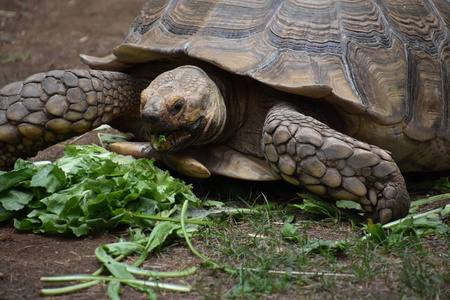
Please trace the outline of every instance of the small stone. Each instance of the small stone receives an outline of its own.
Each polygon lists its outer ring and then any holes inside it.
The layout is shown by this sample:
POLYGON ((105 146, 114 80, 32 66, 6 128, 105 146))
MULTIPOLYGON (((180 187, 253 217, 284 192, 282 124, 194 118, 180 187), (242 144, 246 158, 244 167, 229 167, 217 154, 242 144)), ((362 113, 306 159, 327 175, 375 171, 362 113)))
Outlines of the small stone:
POLYGON ((275 131, 273 134, 273 142, 276 146, 284 143, 288 141, 292 136, 291 136, 287 127, 283 126, 279 126, 275 131))
POLYGON ((15 121, 19 121, 29 114, 29 112, 27 108, 20 102, 19 102, 10 106, 6 111, 6 115, 9 120, 15 121))
POLYGON ((346 190, 355 195, 360 196, 365 196, 367 193, 367 189, 364 184, 360 182, 357 178, 353 177, 349 177, 344 179, 342 185, 346 190))
POLYGON ((374 176, 378 178, 383 178, 389 175, 398 170, 398 169, 397 165, 393 162, 389 162, 383 161, 381 163, 374 167, 373 166, 372 172, 373 176, 374 176))
POLYGON ((301 169, 303 170, 314 177, 319 178, 320 178, 326 173, 327 169, 325 165, 316 157, 315 156, 311 156, 301 161, 300 164, 301 169))
POLYGON ((35 140, 41 138, 43 134, 44 130, 40 127, 35 125, 29 124, 23 123, 25 124, 20 124, 18 127, 19 132, 24 136, 31 140, 35 140))
POLYGON ((355 153, 347 159, 347 164, 353 168, 355 169, 359 169, 367 167, 369 167, 377 165, 380 161, 380 157, 377 155, 371 152, 365 150, 357 149, 353 152, 355 153))
POLYGON ((329 187, 334 188, 335 188, 339 187, 342 181, 342 178, 340 174, 337 170, 332 168, 328 168, 325 174, 321 179, 321 181, 329 187))
POLYGON ((265 151, 266 157, 268 160, 268 161, 276 163, 278 161, 278 157, 279 157, 275 147, 273 144, 269 144, 265 146, 265 151))
POLYGON ((331 161, 343 159, 350 157, 354 152, 350 145, 340 140, 333 137, 329 137, 331 138, 326 139, 322 147, 321 146, 321 150, 327 159, 331 161))
POLYGON ((293 175, 296 169, 296 165, 292 158, 288 155, 281 155, 278 161, 278 165, 281 172, 286 175, 290 176, 293 175))
POLYGON ((49 113, 55 116, 63 116, 66 111, 68 108, 68 104, 65 98, 59 95, 54 95, 47 101, 45 107, 48 112, 49 113))
POLYGON ((306 143, 314 145, 314 146, 321 147, 323 143, 322 135, 314 129, 306 127, 299 127, 294 137, 298 143, 306 143))

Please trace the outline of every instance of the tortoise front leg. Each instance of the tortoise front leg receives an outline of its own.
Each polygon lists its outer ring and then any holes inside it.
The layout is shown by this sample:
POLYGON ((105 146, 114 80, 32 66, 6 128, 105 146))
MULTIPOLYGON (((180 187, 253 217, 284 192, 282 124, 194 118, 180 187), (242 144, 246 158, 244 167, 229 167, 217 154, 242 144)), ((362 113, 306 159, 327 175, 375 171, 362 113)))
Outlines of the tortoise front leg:
POLYGON ((10 169, 18 158, 24 158, 35 155, 41 149, 74 136, 88 131, 102 124, 108 123, 121 116, 139 119, 139 113, 140 93, 145 86, 141 81, 129 75, 123 73, 91 70, 57 70, 44 73, 39 73, 31 76, 22 82, 11 83, 0 89, 0 169, 10 169))
POLYGON ((357 140, 334 130, 322 123, 297 111, 295 107, 287 103, 282 103, 273 107, 268 113, 264 126, 263 146, 266 157, 270 164, 272 169, 290 183, 303 186, 315 194, 332 198, 338 200, 352 200, 360 203, 366 212, 366 216, 374 221, 380 221, 384 224, 392 220, 406 216, 409 210, 410 201, 404 180, 397 165, 387 152, 377 147, 357 140))

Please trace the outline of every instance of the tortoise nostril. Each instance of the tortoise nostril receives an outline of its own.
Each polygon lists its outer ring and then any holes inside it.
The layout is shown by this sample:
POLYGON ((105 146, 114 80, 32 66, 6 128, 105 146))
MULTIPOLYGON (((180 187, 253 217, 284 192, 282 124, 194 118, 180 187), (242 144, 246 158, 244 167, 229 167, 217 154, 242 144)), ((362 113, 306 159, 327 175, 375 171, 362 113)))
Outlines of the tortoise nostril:
POLYGON ((144 123, 148 124, 153 125, 157 122, 159 118, 158 114, 147 111, 143 111, 141 117, 144 123))

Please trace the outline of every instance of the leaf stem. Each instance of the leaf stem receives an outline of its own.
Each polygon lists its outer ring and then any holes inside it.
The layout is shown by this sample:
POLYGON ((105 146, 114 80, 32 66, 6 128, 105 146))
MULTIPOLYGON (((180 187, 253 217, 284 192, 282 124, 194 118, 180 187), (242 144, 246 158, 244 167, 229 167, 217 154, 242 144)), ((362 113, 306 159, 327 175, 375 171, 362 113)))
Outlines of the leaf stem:
POLYGON ((186 229, 186 220, 185 218, 188 206, 188 200, 186 200, 183 204, 181 212, 181 223, 182 231, 184 235, 186 242, 193 253, 203 260, 207 263, 213 266, 213 267, 222 269, 228 273, 233 274, 237 273, 237 270, 234 269, 223 265, 211 259, 209 259, 195 249, 192 244, 186 229))
MULTIPOLYGON (((129 284, 133 284, 140 285, 146 287, 160 288, 173 290, 183 292, 187 292, 191 291, 192 287, 190 286, 179 285, 167 283, 162 283, 144 280, 134 279, 129 279, 106 276, 83 275, 67 275, 65 276, 41 277, 42 281, 50 282, 73 281, 84 280, 107 281, 118 281, 122 283, 129 284)), ((42 294, 47 293, 47 289, 42 289, 42 294)))
MULTIPOLYGON (((141 214, 135 213, 129 211, 125 211, 125 213, 133 217, 134 217, 153 220, 158 221, 168 221, 176 223, 181 223, 181 219, 173 218, 169 217, 155 216, 141 214)), ((190 219, 188 219, 184 221, 187 223, 188 223, 200 225, 207 225, 208 223, 207 221, 203 221, 190 219)))

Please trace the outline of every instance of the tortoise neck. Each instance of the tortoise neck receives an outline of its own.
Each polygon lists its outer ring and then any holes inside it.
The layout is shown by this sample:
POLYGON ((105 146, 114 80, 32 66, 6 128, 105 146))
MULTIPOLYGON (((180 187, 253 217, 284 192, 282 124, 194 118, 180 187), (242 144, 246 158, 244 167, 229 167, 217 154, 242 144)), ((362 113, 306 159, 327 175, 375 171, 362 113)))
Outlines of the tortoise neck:
POLYGON ((224 103, 225 114, 218 113, 222 116, 226 116, 221 121, 220 131, 217 131, 211 143, 221 143, 231 138, 241 127, 244 122, 244 117, 246 112, 245 99, 247 97, 246 78, 234 76, 224 71, 216 69, 210 72, 206 71, 210 77, 216 84, 222 96, 224 103))

